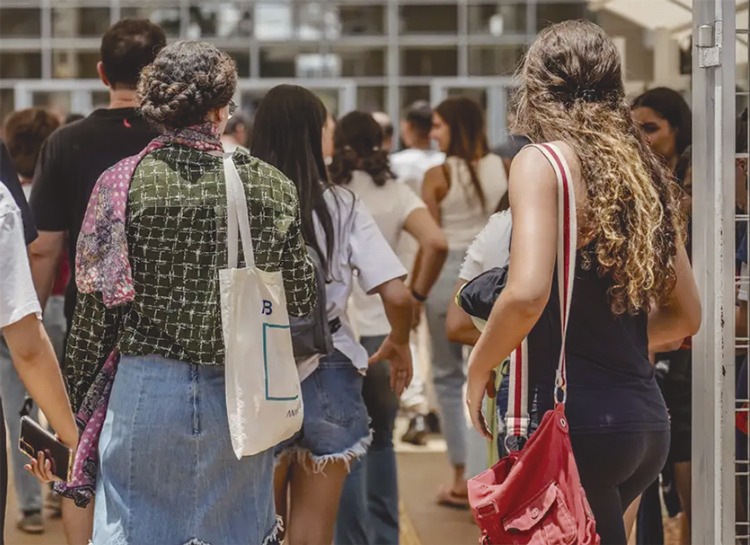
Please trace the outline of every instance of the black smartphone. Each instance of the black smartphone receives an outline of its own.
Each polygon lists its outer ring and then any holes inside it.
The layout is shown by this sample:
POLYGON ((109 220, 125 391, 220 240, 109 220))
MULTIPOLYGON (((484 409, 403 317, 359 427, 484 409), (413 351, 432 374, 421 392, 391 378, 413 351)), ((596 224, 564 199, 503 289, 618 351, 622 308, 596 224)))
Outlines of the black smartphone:
POLYGON ((44 452, 46 459, 50 460, 52 473, 65 482, 69 482, 73 464, 73 451, 40 425, 28 416, 22 416, 19 443, 19 449, 32 459, 36 459, 39 452, 44 452))

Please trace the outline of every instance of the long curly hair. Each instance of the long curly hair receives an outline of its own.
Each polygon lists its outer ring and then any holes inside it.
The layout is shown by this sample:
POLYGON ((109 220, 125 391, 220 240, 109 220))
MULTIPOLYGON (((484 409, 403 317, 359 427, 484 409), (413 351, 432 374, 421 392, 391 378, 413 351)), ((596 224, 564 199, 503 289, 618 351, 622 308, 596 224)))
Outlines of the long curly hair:
POLYGON ((685 216, 680 203, 680 191, 671 174, 650 149, 632 119, 630 105, 626 102, 621 73, 620 56, 613 42, 599 26, 587 21, 568 21, 545 28, 530 47, 520 66, 514 132, 527 135, 534 142, 565 141, 578 156, 587 196, 579 237, 592 244, 599 275, 611 278, 609 297, 613 314, 639 313, 665 301, 674 289, 676 282, 675 262, 677 246, 684 243, 685 216))
POLYGON ((341 118, 337 124, 334 134, 334 152, 329 170, 332 183, 339 185, 345 185, 349 183, 355 170, 361 170, 366 172, 370 175, 377 186, 382 186, 390 179, 395 178, 390 169, 389 159, 387 151, 382 148, 383 136, 383 131, 381 127, 371 114, 360 111, 353 111, 341 118))
POLYGON ((142 70, 137 90, 142 116, 153 125, 161 129, 173 130, 204 123, 210 111, 226 106, 231 100, 236 88, 237 80, 236 63, 230 56, 209 43, 193 41, 180 41, 169 45, 160 51, 153 62, 142 70))

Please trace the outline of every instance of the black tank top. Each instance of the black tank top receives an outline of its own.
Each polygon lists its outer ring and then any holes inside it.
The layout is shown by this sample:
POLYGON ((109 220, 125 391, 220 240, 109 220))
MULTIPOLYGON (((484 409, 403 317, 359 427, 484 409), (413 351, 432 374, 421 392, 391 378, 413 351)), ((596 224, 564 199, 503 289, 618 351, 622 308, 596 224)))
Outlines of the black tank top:
MULTIPOLYGON (((669 418, 664 400, 656 382, 654 369, 648 358, 647 317, 646 313, 613 315, 607 293, 612 281, 597 274, 595 261, 591 267, 583 266, 582 251, 578 255, 566 346, 568 385, 566 412, 572 433, 601 433, 663 431, 669 429, 669 418)), ((550 298, 544 313, 529 336, 530 382, 539 389, 539 403, 546 410, 552 407, 555 372, 561 343, 559 298, 556 276, 550 298)))

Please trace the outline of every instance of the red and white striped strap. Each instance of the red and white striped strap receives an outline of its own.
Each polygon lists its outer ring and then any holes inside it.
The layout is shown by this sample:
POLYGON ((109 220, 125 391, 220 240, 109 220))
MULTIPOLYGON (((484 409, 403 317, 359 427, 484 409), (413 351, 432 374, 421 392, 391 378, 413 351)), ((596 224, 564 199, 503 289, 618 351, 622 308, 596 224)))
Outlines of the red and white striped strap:
MULTIPOLYGON (((567 394, 567 380, 565 350, 565 343, 573 291, 577 245, 577 229, 576 206, 570 170, 560 150, 552 144, 533 145, 542 153, 554 169, 558 184, 558 229, 557 274, 561 321, 562 344, 556 378, 554 395, 556 403, 565 403, 567 394)), ((508 411, 506 417, 507 436, 526 437, 528 433, 529 420, 528 407, 528 339, 524 339, 520 346, 510 356, 508 411)))

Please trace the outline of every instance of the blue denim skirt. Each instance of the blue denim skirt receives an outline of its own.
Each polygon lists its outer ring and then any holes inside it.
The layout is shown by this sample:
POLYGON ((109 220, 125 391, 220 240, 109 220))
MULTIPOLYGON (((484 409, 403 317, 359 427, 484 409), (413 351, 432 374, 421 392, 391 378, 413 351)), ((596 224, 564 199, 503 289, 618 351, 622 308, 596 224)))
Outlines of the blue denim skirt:
POLYGON ((224 367, 199 366, 155 356, 139 357, 123 356, 117 372, 99 444, 100 462, 95 505, 93 545, 100 545, 259 545, 276 545, 279 526, 275 514, 272 483, 274 463, 272 450, 237 460, 231 447, 225 400, 224 367))

